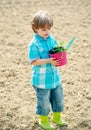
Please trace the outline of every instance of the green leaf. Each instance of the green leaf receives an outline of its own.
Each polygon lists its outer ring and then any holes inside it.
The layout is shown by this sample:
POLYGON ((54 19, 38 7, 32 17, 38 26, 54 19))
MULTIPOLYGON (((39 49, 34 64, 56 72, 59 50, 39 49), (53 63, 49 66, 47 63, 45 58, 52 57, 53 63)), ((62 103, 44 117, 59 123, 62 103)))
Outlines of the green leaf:
POLYGON ((61 41, 60 44, 62 46, 64 46, 65 42, 63 41, 61 41))
POLYGON ((50 50, 49 53, 52 54, 60 52, 63 52, 67 50, 68 49, 64 49, 66 48, 64 47, 60 46, 62 47, 56 47, 50 50))

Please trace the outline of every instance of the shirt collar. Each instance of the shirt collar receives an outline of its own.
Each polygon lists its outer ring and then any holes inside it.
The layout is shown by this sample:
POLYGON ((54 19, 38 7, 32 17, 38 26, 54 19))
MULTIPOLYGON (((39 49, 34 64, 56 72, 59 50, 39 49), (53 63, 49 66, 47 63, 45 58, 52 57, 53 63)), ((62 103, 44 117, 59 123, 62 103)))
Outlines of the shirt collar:
POLYGON ((45 39, 41 37, 40 37, 36 32, 34 36, 35 38, 36 39, 40 41, 47 41, 45 40, 49 39, 50 35, 45 39))

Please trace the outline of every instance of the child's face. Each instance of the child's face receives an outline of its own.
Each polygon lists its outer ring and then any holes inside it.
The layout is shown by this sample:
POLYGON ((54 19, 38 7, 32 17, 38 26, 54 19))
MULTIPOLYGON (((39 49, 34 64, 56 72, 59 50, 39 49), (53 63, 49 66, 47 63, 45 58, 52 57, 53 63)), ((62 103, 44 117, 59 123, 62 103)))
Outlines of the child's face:
POLYGON ((40 28, 36 29, 37 34, 41 37, 45 39, 47 38, 50 33, 50 30, 52 29, 48 28, 40 28))

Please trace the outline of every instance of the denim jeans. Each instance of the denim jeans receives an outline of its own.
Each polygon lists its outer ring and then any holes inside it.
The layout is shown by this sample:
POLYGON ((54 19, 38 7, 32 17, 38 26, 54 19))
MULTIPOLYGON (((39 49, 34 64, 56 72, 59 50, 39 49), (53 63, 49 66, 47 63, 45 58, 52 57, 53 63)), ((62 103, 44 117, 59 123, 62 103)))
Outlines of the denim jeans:
POLYGON ((42 89, 35 87, 34 88, 36 92, 37 103, 36 110, 36 114, 43 115, 48 115, 50 111, 50 108, 52 108, 52 111, 55 112, 62 112, 64 108, 64 102, 63 89, 61 85, 59 86, 55 87, 57 88, 51 89, 42 89))

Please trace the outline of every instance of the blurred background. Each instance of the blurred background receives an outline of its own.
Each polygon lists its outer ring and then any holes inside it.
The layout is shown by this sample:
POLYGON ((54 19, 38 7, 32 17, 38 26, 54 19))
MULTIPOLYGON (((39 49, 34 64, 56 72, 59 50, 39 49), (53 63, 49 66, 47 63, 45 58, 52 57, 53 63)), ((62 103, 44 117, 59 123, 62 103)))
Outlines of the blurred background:
MULTIPOLYGON (((47 10, 52 17, 54 21, 54 26, 53 26, 51 34, 56 38, 58 42, 63 41, 67 44, 73 37, 77 38, 76 42, 72 45, 71 50, 67 55, 67 65, 63 66, 64 67, 59 67, 60 74, 62 74, 62 78, 64 90, 65 100, 65 107, 63 115, 64 120, 68 123, 68 128, 62 128, 62 130, 91 130, 91 71, 90 73, 91 67, 91 45, 90 41, 91 35, 91 0, 51 0, 53 1, 45 0, 46 1, 40 0, 0 0, 0 77, 1 75, 0 82, 0 130, 42 130, 38 125, 36 118, 35 109, 36 100, 35 93, 31 85, 31 66, 28 59, 28 46, 33 37, 34 34, 31 28, 31 20, 34 14, 35 13, 40 10, 47 10)), ((60 130, 59 126, 55 126, 56 130, 60 130)))

